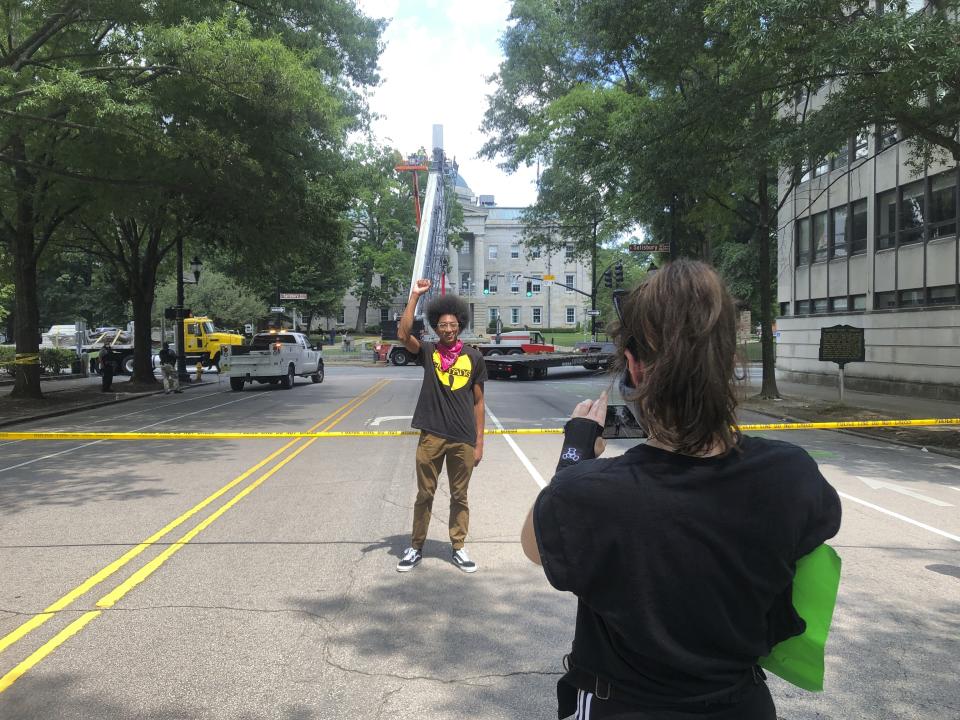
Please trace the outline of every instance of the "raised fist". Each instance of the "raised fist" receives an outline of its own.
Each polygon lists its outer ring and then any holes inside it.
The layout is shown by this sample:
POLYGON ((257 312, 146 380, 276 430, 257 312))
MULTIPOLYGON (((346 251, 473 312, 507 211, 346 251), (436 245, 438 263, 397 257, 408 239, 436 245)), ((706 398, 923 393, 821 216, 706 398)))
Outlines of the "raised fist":
POLYGON ((420 296, 424 294, 430 289, 431 285, 431 281, 428 279, 420 279, 415 282, 413 289, 413 295, 420 296))

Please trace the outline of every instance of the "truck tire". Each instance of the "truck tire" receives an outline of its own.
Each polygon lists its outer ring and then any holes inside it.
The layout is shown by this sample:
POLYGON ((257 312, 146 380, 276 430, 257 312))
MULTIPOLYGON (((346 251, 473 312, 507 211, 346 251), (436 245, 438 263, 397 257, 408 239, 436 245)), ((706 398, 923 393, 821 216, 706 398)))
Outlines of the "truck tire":
POLYGON ((219 374, 220 368, 221 352, 218 352, 210 359, 207 367, 210 369, 214 369, 214 367, 219 374))
POLYGON ((501 356, 502 352, 498 349, 494 349, 485 353, 486 356, 501 356))
POLYGON ((590 362, 591 363, 584 363, 583 365, 584 369, 593 371, 599 369, 599 364, 590 362))
POLYGON ((124 357, 122 363, 123 373, 128 375, 132 375, 134 371, 134 358, 132 354, 124 357))
POLYGON ((519 348, 515 348, 517 349, 512 349, 507 352, 508 355, 519 355, 523 354, 523 350, 519 348))
POLYGON ((293 364, 289 365, 287 370, 287 374, 280 378, 280 384, 284 389, 288 389, 292 388, 295 382, 295 372, 293 364))
POLYGON ((230 386, 232 391, 242 391, 244 387, 244 382, 243 378, 231 377, 230 380, 230 386))
POLYGON ((527 367, 519 367, 516 372, 518 380, 530 380, 532 376, 531 368, 527 367))
POLYGON ((548 369, 546 368, 535 368, 534 371, 534 379, 542 379, 547 377, 548 369))
POLYGON ((322 383, 324 379, 324 367, 319 367, 317 372, 310 376, 312 383, 322 383))
POLYGON ((391 352, 391 361, 397 366, 406 366, 410 361, 410 355, 406 349, 397 349, 391 352))

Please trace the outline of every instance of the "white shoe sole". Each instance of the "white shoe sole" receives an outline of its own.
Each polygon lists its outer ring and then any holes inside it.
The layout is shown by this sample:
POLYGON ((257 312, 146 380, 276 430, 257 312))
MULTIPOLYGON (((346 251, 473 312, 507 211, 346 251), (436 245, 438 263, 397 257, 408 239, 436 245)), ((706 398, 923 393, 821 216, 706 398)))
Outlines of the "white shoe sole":
POLYGON ((417 562, 409 566, 402 566, 398 565, 396 568, 397 572, 401 572, 402 573, 410 571, 419 565, 421 561, 417 561, 417 562))

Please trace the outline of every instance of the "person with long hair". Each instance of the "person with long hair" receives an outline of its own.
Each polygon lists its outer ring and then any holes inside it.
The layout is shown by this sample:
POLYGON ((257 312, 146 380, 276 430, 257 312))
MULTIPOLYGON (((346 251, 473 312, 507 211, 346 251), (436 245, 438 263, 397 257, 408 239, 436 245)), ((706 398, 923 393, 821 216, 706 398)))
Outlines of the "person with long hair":
POLYGON ((838 532, 841 515, 839 498, 808 453, 794 444, 740 434, 735 414, 736 310, 721 277, 706 263, 682 259, 667 264, 628 294, 614 298, 620 320, 613 330, 621 392, 649 437, 619 457, 600 459, 607 395, 578 404, 566 426, 558 472, 534 502, 521 533, 522 548, 531 561, 541 565, 551 586, 577 595, 578 607, 571 653, 564 658, 566 673, 558 684, 559 718, 641 720, 776 720, 775 706, 757 662, 777 643, 805 629, 791 602, 795 562, 838 532))

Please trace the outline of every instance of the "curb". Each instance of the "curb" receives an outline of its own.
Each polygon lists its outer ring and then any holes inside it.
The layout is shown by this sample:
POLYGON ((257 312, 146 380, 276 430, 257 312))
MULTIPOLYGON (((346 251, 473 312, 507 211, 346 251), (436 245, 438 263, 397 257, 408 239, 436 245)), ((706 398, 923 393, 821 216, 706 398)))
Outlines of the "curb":
MULTIPOLYGON (((126 397, 118 397, 114 399, 82 405, 14 419, 0 420, 0 427, 4 427, 68 415, 74 413, 127 402, 165 393, 162 389, 155 391, 140 393, 126 397)), ((190 387, 197 387, 216 383, 201 382, 190 387)))
MULTIPOLYGON (((836 432, 871 440, 879 441, 911 448, 952 458, 960 458, 960 451, 943 448, 932 448, 892 438, 881 438, 875 435, 865 433, 852 429, 841 428, 832 430, 825 430, 825 432, 836 432)), ((756 410, 744 405, 738 405, 738 407, 762 416, 788 422, 810 422, 810 421, 783 414, 774 414, 760 410, 756 410)))

